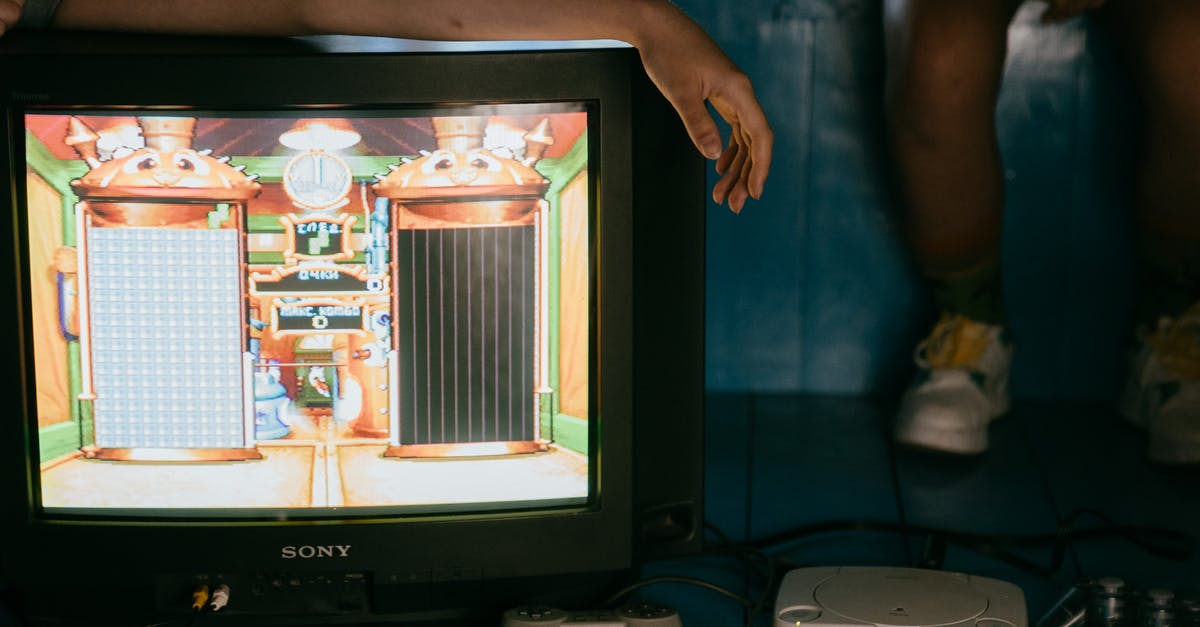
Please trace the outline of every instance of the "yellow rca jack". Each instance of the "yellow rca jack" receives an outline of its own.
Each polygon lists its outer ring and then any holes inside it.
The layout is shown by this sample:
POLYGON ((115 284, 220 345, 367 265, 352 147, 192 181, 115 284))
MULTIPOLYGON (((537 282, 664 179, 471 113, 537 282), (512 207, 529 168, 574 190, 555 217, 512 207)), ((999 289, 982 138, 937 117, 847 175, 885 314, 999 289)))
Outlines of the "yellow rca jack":
POLYGON ((199 612, 204 609, 210 597, 210 587, 206 584, 198 584, 194 589, 192 593, 192 602, 191 607, 194 612, 199 612))

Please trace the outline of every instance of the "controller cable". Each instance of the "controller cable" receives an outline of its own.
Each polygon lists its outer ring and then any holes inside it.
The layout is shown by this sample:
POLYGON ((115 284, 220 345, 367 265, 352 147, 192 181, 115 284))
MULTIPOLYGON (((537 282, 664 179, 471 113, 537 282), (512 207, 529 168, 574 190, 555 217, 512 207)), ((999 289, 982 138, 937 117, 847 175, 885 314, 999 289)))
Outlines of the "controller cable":
MULTIPOLYGON (((721 530, 706 522, 705 528, 717 538, 716 542, 707 545, 702 552, 685 558, 689 560, 704 558, 728 559, 733 558, 744 563, 762 582, 762 593, 755 598, 740 594, 720 585, 696 577, 672 575, 653 576, 631 583, 609 596, 599 607, 611 607, 633 592, 649 586, 660 584, 680 584, 703 588, 735 602, 743 608, 746 627, 750 627, 758 615, 771 606, 778 577, 777 559, 759 549, 743 544, 733 544, 721 530)), ((668 558, 660 561, 672 561, 668 558)))
POLYGON ((779 582, 779 573, 803 566, 775 554, 796 541, 831 533, 860 532, 922 535, 925 539, 920 556, 913 558, 918 567, 940 569, 943 565, 947 548, 952 545, 971 550, 1036 575, 1049 577, 1061 570, 1073 542, 1116 537, 1123 539, 1150 555, 1176 561, 1186 561, 1194 555, 1196 540, 1191 534, 1163 527, 1121 524, 1098 510, 1082 507, 1065 517, 1054 532, 1019 534, 985 534, 933 527, 873 520, 838 520, 812 524, 744 543, 735 543, 720 529, 706 522, 705 527, 717 540, 696 557, 733 557, 743 561, 755 572, 763 584, 762 595, 753 599, 699 578, 679 576, 656 576, 632 583, 610 596, 603 607, 608 607, 635 591, 648 586, 666 583, 691 585, 707 589, 736 602, 747 610, 746 625, 752 625, 755 619, 772 601, 779 582), (1015 553, 1014 548, 1048 546, 1051 552, 1048 565, 1038 564, 1015 553), (1096 518, 1100 524, 1083 527, 1079 523, 1086 518, 1096 518))
POLYGON ((851 531, 924 535, 927 543, 919 564, 928 567, 940 566, 946 546, 953 545, 968 549, 1040 576, 1050 576, 1060 571, 1072 542, 1115 537, 1124 539, 1148 554, 1169 560, 1186 561, 1195 553, 1195 538, 1190 534, 1178 530, 1154 526, 1120 524, 1097 510, 1083 508, 1069 514, 1053 533, 1009 534, 985 534, 932 527, 880 521, 860 520, 829 521, 805 526, 749 542, 750 546, 769 552, 777 551, 791 543, 822 534, 851 531), (1036 547, 1050 545, 1051 555, 1048 565, 1039 564, 1018 555, 1010 549, 1020 547, 1036 547), (1102 524, 1079 528, 1079 520, 1086 517, 1097 518, 1102 524))

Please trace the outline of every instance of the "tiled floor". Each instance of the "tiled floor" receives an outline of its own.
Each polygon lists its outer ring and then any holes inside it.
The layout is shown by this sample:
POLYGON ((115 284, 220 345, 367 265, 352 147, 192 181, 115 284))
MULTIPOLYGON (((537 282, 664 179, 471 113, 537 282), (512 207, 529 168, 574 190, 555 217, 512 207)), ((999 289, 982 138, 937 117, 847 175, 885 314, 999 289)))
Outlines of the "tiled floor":
MULTIPOLYGON (((889 403, 859 398, 721 395, 708 398, 707 509, 709 522, 735 541, 763 542, 782 568, 806 565, 916 565, 929 534, 900 532, 906 526, 969 533, 999 541, 1017 534, 1053 534, 1067 518, 1079 510, 1094 510, 1121 524, 1164 527, 1200 536, 1200 470, 1165 469, 1146 462, 1144 433, 1120 421, 1110 406, 1082 403, 1018 402, 1012 413, 992 425, 990 452, 974 459, 947 458, 893 447, 886 436, 889 403), (799 536, 791 532, 843 521, 873 524, 799 536)), ((949 543, 945 548, 944 569, 1012 581, 1024 589, 1032 625, 1069 585, 1083 577, 1120 576, 1141 587, 1164 587, 1200 597, 1200 556, 1179 560, 1151 555, 1123 537, 1109 534, 1074 541, 1056 570, 1034 573, 963 544, 949 543)), ((688 627, 743 624, 742 607, 723 596, 688 586, 669 584, 646 588, 643 597, 678 607, 688 627)), ((654 574, 678 574, 706 578, 742 594, 757 595, 761 590, 754 575, 745 575, 745 565, 727 557, 681 559, 647 569, 654 574)), ((1050 570, 1053 553, 1049 544, 1016 547, 998 544, 1037 568, 1050 570)), ((1074 527, 1093 528, 1105 524, 1093 515, 1082 515, 1074 527)), ((768 625, 767 613, 754 624, 768 625)))

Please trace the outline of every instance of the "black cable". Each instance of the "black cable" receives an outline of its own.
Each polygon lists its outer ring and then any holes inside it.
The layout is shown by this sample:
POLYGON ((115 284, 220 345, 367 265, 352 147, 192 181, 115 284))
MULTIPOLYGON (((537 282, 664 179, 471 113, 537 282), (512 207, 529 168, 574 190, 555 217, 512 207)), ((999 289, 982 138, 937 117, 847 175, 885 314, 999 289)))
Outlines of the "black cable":
POLYGON ((718 546, 729 546, 732 544, 728 535, 722 530, 708 521, 704 521, 703 527, 707 531, 713 534, 717 538, 718 546))
POLYGON ((864 520, 834 520, 806 525, 758 539, 750 541, 750 545, 765 550, 770 551, 784 545, 814 536, 838 532, 876 532, 907 533, 915 527, 898 523, 883 522, 864 520))
POLYGON ((693 557, 734 557, 747 564, 764 582, 769 583, 774 576, 775 567, 774 558, 760 549, 744 545, 711 546, 693 557))
MULTIPOLYGON (((775 559, 762 550, 742 544, 732 544, 727 534, 714 525, 706 521, 704 526, 715 534, 718 538, 720 543, 714 546, 707 547, 702 554, 710 556, 731 556, 740 559, 751 569, 757 573, 762 582, 762 592, 756 604, 749 611, 746 620, 747 627, 751 626, 754 619, 767 604, 771 603, 773 599, 772 590, 775 584, 776 572, 775 559)), ((750 594, 751 582, 746 580, 743 585, 745 594, 750 594)))
POLYGON ((1072 542, 1109 537, 1123 538, 1149 554, 1171 560, 1188 560, 1195 551, 1195 539, 1189 534, 1168 528, 1119 524, 1098 511, 1087 509, 1073 511, 1053 533, 1015 534, 985 534, 898 523, 862 520, 829 521, 806 526, 753 541, 751 545, 767 551, 776 550, 790 543, 810 537, 827 533, 864 531, 902 534, 906 536, 917 533, 941 540, 937 541, 962 547, 1009 564, 1026 571, 1045 576, 1053 574, 1060 569, 1072 542), (1007 547, 1045 546, 1051 546, 1050 565, 1037 564, 1010 551, 1007 547), (1098 527, 1074 528, 1077 521, 1086 516, 1098 518, 1104 525, 1098 527))
POLYGON ((1082 508, 1075 511, 1065 519, 1060 529, 1074 524, 1076 520, 1088 516, 1096 518, 1107 525, 1117 534, 1148 553, 1170 559, 1188 559, 1194 551, 1195 538, 1189 534, 1179 531, 1149 526, 1123 525, 1117 523, 1104 513, 1090 508, 1082 508), (1165 541, 1167 546, 1154 544, 1160 540, 1165 541))
POLYGON ((610 607, 632 592, 647 586, 665 583, 671 583, 689 585, 703 588, 735 601, 744 607, 749 608, 753 607, 756 602, 718 585, 698 578, 678 576, 657 576, 632 583, 612 595, 602 603, 602 607, 610 607))
MULTIPOLYGON (((1038 481, 1045 496, 1052 504, 1057 501, 1046 462, 1042 455, 1034 455, 1033 464, 1038 467, 1038 481)), ((1078 553, 1072 543, 1064 539, 1067 544, 1067 553, 1074 571, 1074 579, 1079 580, 1083 578, 1083 568, 1078 553)), ((1029 430, 1026 424, 1018 421, 1018 426, 1025 441, 1031 442, 1036 438, 1029 430)), ((1072 522, 1073 513, 1065 519, 1060 519, 1058 528, 1060 532, 1064 531, 1072 522)))
POLYGON ((763 589, 756 605, 750 609, 747 619, 747 625, 753 625, 755 618, 762 612, 769 609, 773 602, 777 592, 779 581, 777 561, 764 551, 746 547, 747 554, 756 556, 764 563, 765 567, 763 574, 763 589))
POLYGON ((947 545, 955 545, 1041 576, 1051 576, 1060 569, 1074 542, 1118 536, 1149 554, 1170 560, 1188 560, 1195 553, 1195 539, 1191 534, 1162 527, 1119 524, 1103 513, 1089 508, 1082 508, 1065 517, 1054 532, 1021 534, 987 534, 883 521, 859 520, 828 521, 805 526, 742 544, 733 544, 720 529, 706 522, 704 527, 719 540, 695 557, 734 557, 745 562, 762 580, 762 594, 754 600, 702 579, 677 576, 659 576, 632 583, 611 596, 602 606, 606 608, 636 590, 653 584, 672 583, 702 587, 735 601, 747 610, 746 625, 752 625, 758 614, 768 607, 777 593, 778 573, 804 566, 771 554, 793 542, 827 533, 866 532, 903 534, 907 545, 909 536, 920 534, 927 538, 921 566, 940 567, 947 545), (1052 549, 1048 565, 1038 564, 1013 552, 1010 548, 1048 546, 1052 549), (1100 520, 1101 526, 1077 528, 1078 521, 1088 517, 1100 520))
POLYGON ((947 543, 943 537, 939 535, 929 535, 925 537, 920 558, 915 565, 921 568, 939 570, 943 567, 946 554, 947 543))
POLYGON ((777 584, 778 570, 775 559, 764 551, 747 545, 735 545, 721 549, 726 553, 741 559, 755 571, 761 580, 762 591, 754 605, 750 609, 748 622, 753 622, 753 618, 774 601, 774 591, 777 584))
MULTIPOLYGON (((778 582, 778 572, 777 559, 758 548, 743 544, 734 544, 729 540, 729 536, 716 526, 706 521, 703 527, 717 539, 716 543, 707 545, 702 552, 688 558, 734 558, 742 563, 759 578, 762 588, 761 593, 754 599, 733 592, 734 597, 747 611, 745 618, 747 627, 753 624, 754 619, 766 608, 773 603, 778 582)), ((635 589, 651 583, 660 583, 665 581, 658 579, 635 583, 610 598, 619 598, 635 589)), ((670 580, 676 583, 694 583, 701 580, 683 578, 691 581, 670 580)), ((705 581, 705 587, 714 586, 723 590, 722 595, 730 591, 705 581)), ((754 584, 747 577, 744 581, 748 591, 754 584)), ((742 571, 745 578, 748 571, 742 571)))
MULTIPOLYGON (((897 514, 899 520, 907 523, 907 511, 905 505, 903 485, 901 485, 899 463, 897 455, 897 447, 890 438, 885 435, 886 442, 884 447, 887 453, 887 462, 890 470, 889 474, 891 483, 892 492, 897 514)), ((912 542, 906 534, 903 539, 903 545, 906 558, 906 563, 910 566, 917 566, 917 562, 912 550, 912 542)), ((880 432, 884 434, 890 434, 891 430, 885 417, 883 427, 880 432)), ((888 412, 881 412, 881 415, 886 416, 888 412)))

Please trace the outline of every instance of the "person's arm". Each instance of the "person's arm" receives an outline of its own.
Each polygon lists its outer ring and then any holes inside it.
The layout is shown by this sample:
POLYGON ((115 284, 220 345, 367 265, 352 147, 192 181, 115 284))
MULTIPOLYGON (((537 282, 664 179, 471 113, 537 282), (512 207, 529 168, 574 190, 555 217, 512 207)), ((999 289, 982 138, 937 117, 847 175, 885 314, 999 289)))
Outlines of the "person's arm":
MULTIPOLYGON (((257 0, 248 3, 225 0, 62 0, 54 21, 55 28, 177 33, 186 34, 281 35, 337 34, 383 36, 437 40, 520 40, 619 39, 637 47, 649 76, 677 110, 697 148, 709 159, 715 159, 722 177, 713 190, 714 199, 739 212, 748 197, 760 197, 771 160, 773 135, 748 79, 695 22, 666 0, 445 0, 438 2, 407 0, 257 0), (733 128, 727 146, 723 148, 717 127, 704 105, 707 100, 733 128)), ((12 11, 8 4, 24 0, 0 0, 0 7, 12 11)))

